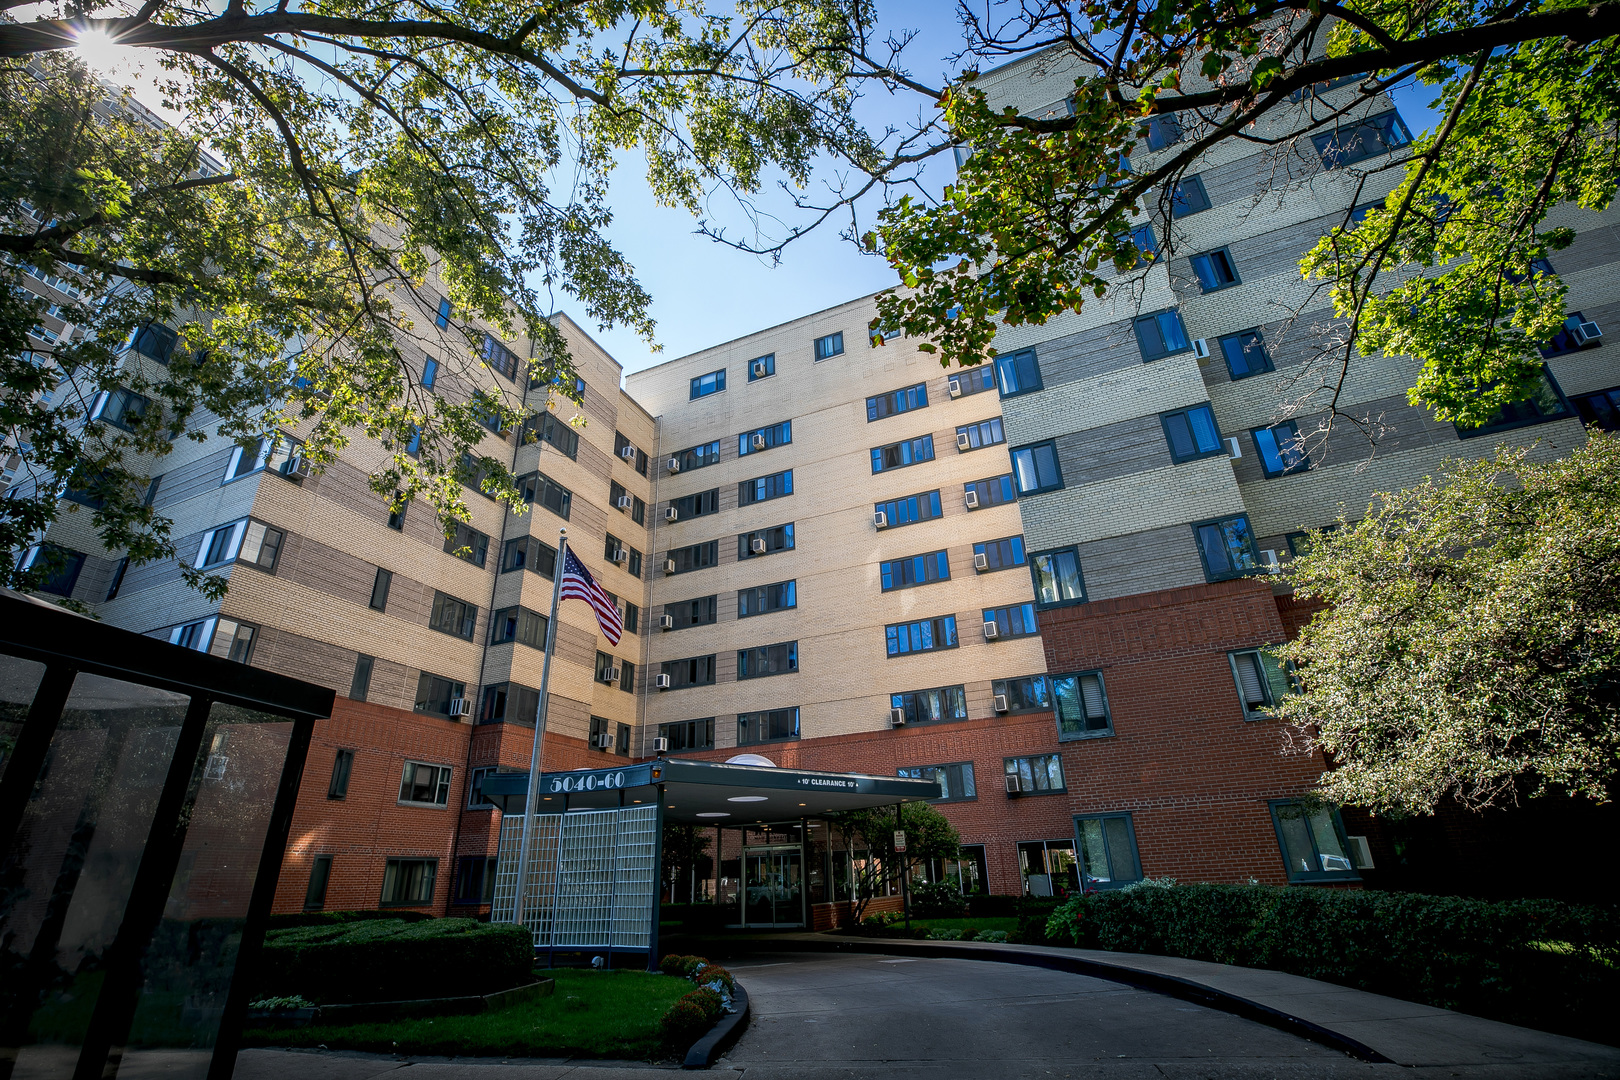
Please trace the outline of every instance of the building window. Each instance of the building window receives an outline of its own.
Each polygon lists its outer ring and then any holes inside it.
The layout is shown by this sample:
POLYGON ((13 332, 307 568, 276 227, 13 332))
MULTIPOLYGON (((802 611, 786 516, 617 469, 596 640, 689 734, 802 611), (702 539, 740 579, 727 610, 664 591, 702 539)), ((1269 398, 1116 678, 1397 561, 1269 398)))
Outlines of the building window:
POLYGON ((1391 111, 1339 128, 1334 131, 1313 137, 1313 143, 1326 169, 1342 168, 1407 145, 1411 142, 1411 137, 1406 127, 1396 112, 1391 111))
POLYGON ((1179 463, 1222 454, 1223 445, 1211 407, 1207 404, 1160 415, 1173 462, 1179 463))
POLYGON ((786 445, 792 443, 791 421, 784 421, 776 424, 740 434, 738 438, 738 455, 742 456, 780 445, 786 445))
POLYGON ((1133 328, 1144 362, 1148 362, 1191 349, 1179 312, 1172 309, 1136 318, 1133 322, 1133 328))
POLYGON ((1256 329, 1220 337, 1218 341, 1232 380, 1237 380, 1273 370, 1273 365, 1264 345, 1260 332, 1256 329))
POLYGON ((1033 603, 1031 603, 982 610, 983 621, 986 627, 993 623, 997 629, 997 639, 1033 636, 1039 632, 1033 603))
POLYGON ((1350 856, 1342 822, 1336 809, 1323 806, 1310 807, 1295 801, 1275 801, 1270 804, 1271 814, 1290 882, 1360 879, 1350 856))
POLYGON ((555 549, 533 537, 519 537, 506 542, 501 568, 502 572, 528 569, 548 579, 554 578, 557 553, 555 549))
POLYGON ((718 487, 706 491, 685 496, 671 500, 670 504, 676 511, 678 520, 685 520, 718 512, 718 487))
POLYGON ((1191 257, 1191 265, 1203 292, 1207 293, 1220 290, 1240 283, 1229 249, 1221 248, 1210 252, 1196 254, 1191 257))
POLYGON ((870 451, 871 455, 871 469, 874 474, 907 466, 921 462, 934 460, 934 448, 932 435, 926 435, 921 437, 874 448, 870 451))
POLYGON ((608 719, 594 715, 589 718, 589 748, 593 750, 606 751, 611 747, 603 745, 604 736, 611 736, 611 723, 608 719))
POLYGON ((134 427, 145 415, 150 404, 149 399, 126 388, 120 387, 110 392, 104 392, 93 408, 89 420, 109 423, 125 431, 134 432, 134 427))
POLYGON ((738 559, 743 560, 766 554, 793 549, 795 545, 793 523, 782 525, 738 535, 738 559))
POLYGON ((241 521, 222 526, 204 534, 199 551, 198 567, 234 561, 248 563, 268 572, 273 572, 286 535, 283 531, 253 519, 241 521))
MULTIPOLYGON (((303 445, 302 441, 278 432, 272 435, 262 437, 247 448, 238 445, 234 447, 226 469, 224 483, 267 469, 286 474, 286 466, 291 459, 298 455, 303 445)), ((155 495, 155 486, 149 495, 155 495)))
POLYGON ((1269 648, 1236 651, 1228 654, 1245 720, 1262 719, 1268 717, 1275 706, 1294 689, 1291 673, 1286 663, 1269 648))
POLYGON ((977 799, 972 762, 960 762, 942 765, 914 767, 904 767, 897 769, 897 776, 934 781, 940 785, 942 793, 940 798, 929 801, 938 803, 943 802, 969 801, 977 799))
POLYGON ((947 552, 943 550, 936 552, 880 562, 881 589, 885 592, 950 579, 950 572, 947 552))
POLYGON ((1585 426, 1594 427, 1611 432, 1620 431, 1620 387, 1578 396, 1571 399, 1573 405, 1585 426))
POLYGON ((1006 714, 1013 714, 1053 711, 1049 677, 1044 674, 1025 677, 993 681, 992 690, 994 696, 1005 698, 1006 714))
POLYGON ((117 564, 104 600, 109 602, 115 599, 118 595, 129 566, 130 558, 126 555, 117 564))
POLYGON ((1582 328, 1592 325, 1581 312, 1576 311, 1568 316, 1559 332, 1540 351, 1544 359, 1600 347, 1602 343, 1601 336, 1593 336, 1582 328))
POLYGON ((1016 501, 1017 498, 1013 475, 1007 474, 1002 476, 976 481, 965 485, 964 493, 968 509, 974 510, 1016 501))
POLYGON ((628 512, 633 522, 640 525, 645 523, 645 513, 646 507, 644 501, 637 496, 631 496, 622 485, 613 480, 610 484, 610 506, 623 512, 628 512))
POLYGON ((537 719, 539 700, 539 691, 514 683, 498 683, 484 688, 479 723, 497 723, 510 722, 532 727, 537 719))
POLYGON ((866 398, 867 418, 869 423, 886 417, 928 407, 927 388, 925 382, 866 398))
POLYGON ((532 415, 523 425, 521 441, 525 446, 540 441, 551 444, 570 458, 577 458, 579 435, 576 429, 549 411, 532 415))
POLYGON ((212 655, 221 656, 234 662, 249 664, 258 628, 252 625, 221 617, 218 622, 218 631, 211 650, 212 655))
POLYGON ((321 855, 314 858, 303 907, 304 911, 318 911, 324 909, 333 859, 331 855, 321 855))
POLYGON ((814 355, 816 363, 843 353, 844 347, 842 332, 838 332, 815 339, 814 344, 814 355))
POLYGON ((1150 116, 1142 128, 1142 136, 1145 140, 1149 151, 1158 151, 1173 145, 1182 139, 1182 129, 1177 115, 1172 112, 1150 116))
POLYGON ((983 556, 984 562, 983 572, 991 572, 1025 565, 1026 559, 1023 536, 1016 536, 974 544, 973 549, 977 568, 978 557, 983 556))
POLYGON ((640 610, 638 605, 608 592, 609 596, 619 611, 622 624, 626 633, 639 633, 639 618, 640 610))
POLYGON ((687 601, 666 604, 663 609, 664 615, 670 618, 673 624, 672 629, 679 629, 715 623, 717 618, 717 596, 712 595, 687 601))
POLYGON ((891 708, 902 710, 906 723, 911 724, 964 720, 968 718, 964 685, 943 687, 891 694, 891 708))
POLYGON ((1151 225, 1145 224, 1134 228, 1128 232, 1119 234, 1116 238, 1118 246, 1122 249, 1128 244, 1136 249, 1137 257, 1130 270, 1140 269, 1156 261, 1158 253, 1156 239, 1151 225))
POLYGON ((793 490, 793 478, 792 469, 778 473, 740 482, 738 486, 738 506, 745 506, 792 494, 793 490))
POLYGON ((436 377, 439 364, 435 358, 425 356, 419 385, 426 389, 432 389, 436 381, 436 377))
POLYGON ((712 465, 719 461, 721 443, 717 440, 674 453, 671 458, 678 463, 680 471, 687 471, 712 465))
POLYGON ((404 766, 398 802, 402 804, 444 807, 448 805, 448 798, 451 784, 452 770, 449 766, 439 766, 407 761, 404 766))
POLYGON ((771 376, 775 374, 775 361, 774 354, 768 354, 749 361, 747 365, 747 381, 751 382, 771 376))
POLYGON ((520 478, 517 485, 521 496, 526 503, 543 506, 566 521, 569 517, 571 508, 571 492, 566 488, 538 472, 520 478))
POLYGON ((615 456, 626 461, 642 476, 648 476, 649 461, 647 454, 634 444, 624 435, 616 430, 615 435, 615 456), (624 452, 627 448, 633 452, 631 458, 625 458, 624 452))
POLYGON ((361 653, 357 659, 356 665, 352 677, 349 695, 351 700, 363 702, 367 700, 374 666, 375 658, 361 653))
POLYGON ((1198 213, 1211 208, 1211 203, 1200 176, 1194 175, 1183 178, 1173 189, 1171 199, 1171 215, 1174 220, 1198 213))
POLYGON ((737 594, 738 618, 747 618, 779 610, 796 608, 796 581, 791 580, 758 587, 740 590, 737 594))
POLYGON ((468 905, 492 903, 497 861, 492 857, 474 856, 458 858, 456 879, 452 897, 452 903, 468 905))
POLYGON ((690 395, 689 400, 695 400, 724 391, 726 384, 726 372, 725 368, 690 379, 690 395))
POLYGON ((327 798, 334 800, 346 800, 355 754, 353 750, 341 749, 336 752, 329 783, 327 798))
POLYGON ((452 313, 452 304, 448 298, 441 298, 438 305, 435 321, 436 326, 441 329, 448 328, 452 313))
POLYGON ((1056 754, 1004 758, 1005 776, 1018 778, 1017 793, 1024 794, 1065 791, 1065 785, 1060 756, 1056 754))
POLYGON ((1207 578, 1211 582, 1241 576, 1256 570, 1258 561, 1251 530, 1246 515, 1237 516, 1198 523, 1193 526, 1207 578))
POLYGON ((1251 435, 1259 455, 1264 473, 1268 478, 1309 470, 1311 462, 1298 430, 1297 423, 1292 420, 1270 426, 1251 430, 1251 435))
POLYGON ((432 904, 436 875, 437 859, 391 859, 386 859, 381 906, 427 906, 432 904))
POLYGON ((631 738, 631 728, 629 724, 619 723, 616 726, 615 736, 614 753, 620 756, 628 756, 630 752, 631 738))
POLYGON ((1117 888, 1142 879, 1131 815, 1127 813, 1092 816, 1075 816, 1074 823, 1080 851, 1081 868, 1085 887, 1102 890, 1117 888))
POLYGON ((739 680, 758 678, 798 671, 797 641, 737 650, 737 676, 739 680))
POLYGON ((710 567, 717 565, 718 555, 718 541, 710 541, 682 548, 670 550, 667 554, 668 560, 673 563, 673 573, 677 574, 710 567))
POLYGON ((953 614, 939 617, 889 625, 885 627, 886 651, 889 657, 954 648, 958 646, 956 619, 953 614))
POLYGON ((1082 602, 1086 599, 1077 547, 1071 547, 1031 555, 1031 568, 1037 606, 1041 608, 1063 606, 1082 602))
POLYGON ((482 785, 485 777, 494 774, 498 771, 496 767, 479 767, 470 770, 467 788, 467 809, 472 810, 488 809, 495 808, 497 804, 483 796, 482 785))
POLYGON ((874 504, 874 515, 881 513, 885 516, 887 529, 941 517, 940 492, 936 490, 874 504))
POLYGON ((470 641, 474 638, 477 613, 477 606, 435 591, 429 625, 431 629, 470 641))
POLYGON ((518 606, 496 610, 491 618, 490 644, 518 643, 544 651, 548 625, 548 617, 518 606))
POLYGON ((715 655, 709 655, 662 662, 660 672, 669 679, 669 690, 693 686, 713 685, 715 681, 715 655))
POLYGON ((419 679, 419 683, 413 711, 446 717, 450 717, 451 703, 464 697, 466 684, 442 678, 427 672, 421 672, 419 679))
POLYGON ((37 591, 71 598, 86 561, 86 554, 51 543, 33 545, 26 551, 18 569, 27 570, 37 565, 48 571, 36 586, 37 591))
POLYGON ((485 363, 494 370, 505 376, 509 380, 515 381, 520 360, 517 355, 486 332, 483 344, 483 358, 485 363))
POLYGON ((800 723, 799 708, 792 708, 760 712, 739 714, 737 718, 737 745, 741 746, 769 742, 792 740, 800 737, 800 723))
POLYGON ((1459 438, 1465 439, 1566 418, 1574 412, 1549 372, 1543 367, 1542 373, 1530 395, 1526 398, 1503 407, 1494 416, 1479 427, 1469 428, 1456 427, 1459 438))
MULTIPOLYGON (((215 619, 210 618, 174 627, 170 634, 170 643, 192 650, 207 652, 212 644, 215 619)), ((25 564, 23 569, 29 568, 25 564)))
POLYGON ((1011 455, 1014 475, 1020 495, 1031 495, 1062 488, 1063 484, 1054 442, 1048 441, 1012 450, 1011 455))
POLYGON ((403 501, 403 494, 396 490, 394 498, 399 501, 397 505, 389 504, 388 508, 389 512, 386 521, 387 527, 392 530, 402 532, 404 520, 408 506, 407 502, 403 501))
POLYGON ((672 753, 714 748, 715 724, 715 717, 709 717, 700 719, 662 724, 658 728, 658 737, 668 740, 668 752, 672 753))
POLYGON ((995 417, 977 423, 956 427, 956 434, 958 449, 964 451, 1005 443, 1005 436, 1001 418, 995 417))
POLYGON ((1093 671, 1073 674, 1052 676, 1050 680, 1054 708, 1060 740, 1094 737, 1113 734, 1111 718, 1101 672, 1093 671))
POLYGON ((169 363, 178 344, 178 334, 176 330, 157 322, 148 322, 135 333, 131 346, 133 351, 165 365, 169 363))
POLYGON ((955 386, 957 393, 950 395, 954 397, 963 397, 998 388, 996 380, 996 366, 992 363, 985 363, 977 366, 964 368, 950 378, 949 382, 955 386))
POLYGON ((463 560, 481 567, 486 563, 489 544, 489 536, 461 522, 456 522, 451 532, 447 535, 443 550, 463 560))
POLYGON ((1015 353, 999 355, 994 360, 1001 397, 1006 398, 1043 389, 1043 385, 1035 351, 1029 348, 1015 353))
POLYGON ((632 663, 599 651, 596 655, 596 681, 610 685, 616 683, 620 689, 633 692, 634 667, 632 663))

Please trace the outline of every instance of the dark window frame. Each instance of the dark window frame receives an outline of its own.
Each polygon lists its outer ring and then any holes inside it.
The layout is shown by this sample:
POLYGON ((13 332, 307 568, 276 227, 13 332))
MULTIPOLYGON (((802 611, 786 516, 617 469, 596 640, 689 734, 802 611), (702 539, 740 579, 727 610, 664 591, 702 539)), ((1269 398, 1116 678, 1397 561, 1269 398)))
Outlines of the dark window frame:
MULTIPOLYGON (((1134 831, 1134 824, 1131 812, 1110 811, 1097 813, 1077 813, 1072 816, 1075 835, 1075 849, 1078 859, 1082 883, 1086 889, 1105 891, 1122 888, 1143 880, 1139 847, 1134 831), (1082 823, 1088 821, 1106 822, 1112 820, 1122 820, 1125 825, 1126 836, 1131 848, 1130 856, 1136 873, 1130 877, 1112 876, 1106 879, 1093 877, 1087 873, 1088 858, 1082 823)), ((1102 836, 1105 849, 1103 855, 1108 860, 1111 876, 1116 871, 1114 854, 1106 827, 1098 829, 1102 836)))
POLYGON ((785 708, 737 714, 737 746, 747 746, 794 741, 802 737, 802 716, 800 707, 785 708), (757 738, 745 733, 763 730, 767 722, 774 728, 777 717, 791 714, 791 734, 776 736, 765 734, 757 738))
POLYGON ((1170 307, 1138 316, 1132 319, 1132 329, 1144 363, 1149 363, 1193 350, 1192 342, 1178 308, 1170 307), (1158 320, 1164 316, 1172 316, 1183 344, 1173 345, 1165 336, 1158 320), (1164 351, 1150 350, 1142 332, 1142 326, 1151 324, 1153 333, 1164 347, 1164 351))
POLYGON ((737 619, 757 617, 779 611, 797 609, 797 595, 796 578, 738 590, 737 619), (755 598, 763 597, 763 602, 752 611, 744 611, 744 594, 755 594, 755 598), (791 603, 780 603, 784 591, 791 594, 791 603), (774 594, 770 590, 775 590, 774 597, 778 602, 773 605, 769 604, 774 594))
POLYGON ((940 724, 963 721, 969 719, 964 683, 944 686, 931 687, 910 691, 895 692, 890 694, 890 709, 902 709, 908 725, 940 724), (921 707, 918 700, 921 695, 939 695, 940 714, 937 719, 933 717, 921 707))
POLYGON ((973 761, 959 761, 932 765, 897 767, 896 776, 926 779, 935 779, 947 793, 940 798, 927 800, 931 804, 977 801, 978 797, 973 761), (951 770, 956 770, 957 782, 954 787, 950 784, 951 770), (945 777, 942 781, 932 774, 944 772, 945 777), (964 790, 969 786, 973 787, 971 793, 964 790))
POLYGON ((340 748, 335 752, 327 795, 328 800, 339 801, 346 800, 353 773, 353 766, 356 754, 353 749, 340 748))
POLYGON ((1228 245, 1193 254, 1188 259, 1202 294, 1209 294, 1237 286, 1243 283, 1228 245), (1206 284, 1205 275, 1199 271, 1199 260, 1206 260, 1210 270, 1210 276, 1214 278, 1221 267, 1217 265, 1217 259, 1224 263, 1224 269, 1231 274, 1230 280, 1206 284))
POLYGON ((726 388, 726 368, 722 368, 690 378, 689 400, 694 401, 724 392, 726 388))
MULTIPOLYGON (((1290 883, 1336 882, 1361 880, 1361 875, 1355 868, 1342 818, 1337 807, 1327 806, 1323 808, 1327 813, 1341 851, 1346 853, 1341 857, 1350 863, 1348 869, 1322 870, 1299 870, 1291 865, 1281 817, 1285 809, 1303 810, 1300 800, 1279 799, 1267 801, 1281 857, 1290 883)), ((1323 856, 1321 845, 1308 815, 1301 815, 1313 849, 1312 853, 1320 867, 1323 856)))
POLYGON ((746 365, 747 377, 746 381, 751 383, 771 377, 776 374, 774 352, 749 360, 746 365), (762 362, 767 366, 764 374, 755 375, 755 365, 762 362))
POLYGON ((893 659, 960 648, 960 635, 955 613, 947 614, 890 624, 884 626, 886 657, 893 659), (928 634, 935 643, 902 649, 895 647, 899 642, 901 633, 906 633, 908 637, 921 637, 921 629, 925 624, 929 627, 928 634), (913 632, 912 627, 920 628, 913 632))
POLYGON ((1262 571, 1258 556, 1258 549, 1252 525, 1246 513, 1238 513, 1191 523, 1195 545, 1199 553, 1208 583, 1253 575, 1262 571), (1222 528, 1226 523, 1242 521, 1247 534, 1247 543, 1252 565, 1245 567, 1233 566, 1231 570, 1222 571, 1213 568, 1203 544, 1200 530, 1211 526, 1222 528))
POLYGON ((788 674, 797 674, 800 670, 798 640, 793 640, 737 650, 736 681, 748 681, 788 674), (776 670, 767 669, 774 663, 782 665, 776 670), (753 672, 746 672, 747 668, 754 668, 753 672))
POLYGON ((1211 209, 1213 205, 1199 174, 1185 176, 1172 188, 1169 198, 1171 219, 1178 220, 1211 209), (1185 198, 1188 190, 1196 192, 1196 198, 1185 198))
POLYGON ((815 338, 813 342, 813 350, 814 362, 818 363, 844 353, 844 346, 843 335, 841 330, 830 334, 815 338))
POLYGON ((874 520, 877 513, 885 513, 887 520, 886 529, 893 529, 907 526, 938 518, 943 516, 940 488, 929 491, 906 495, 874 504, 874 520), (905 520, 900 520, 901 507, 914 502, 917 508, 917 515, 905 520), (926 504, 929 511, 925 516, 922 511, 926 504))
MULTIPOLYGON (((1067 793, 1066 777, 1061 754, 1054 753, 1003 756, 1003 776, 1015 775, 1015 772, 1008 768, 1008 764, 1028 761, 1033 762, 1038 760, 1049 761, 1055 758, 1058 764, 1057 771, 1060 783, 1057 787, 1044 788, 1035 787, 1030 790, 1019 790, 1018 797, 1024 797, 1050 795, 1061 795, 1067 793)), ((1034 770, 1033 765, 1030 770, 1033 778, 1034 770)))
POLYGON ((1044 382, 1041 374, 1037 349, 1027 348, 1010 353, 997 355, 993 360, 996 370, 996 382, 1000 398, 1005 399, 1044 390, 1044 382), (1011 389, 1008 388, 1007 370, 1010 365, 1014 377, 1012 381, 1018 384, 1011 389), (1030 386, 1018 377, 1025 369, 1032 375, 1030 386), (1027 358, 1027 369, 1024 362, 1027 358))
POLYGON ((1264 475, 1268 478, 1276 478, 1310 471, 1314 464, 1307 450, 1300 440, 1297 421, 1285 420, 1274 424, 1250 429, 1250 435, 1264 475), (1273 469, 1261 439, 1262 433, 1270 434, 1281 469, 1273 469), (1284 444, 1275 433, 1288 429, 1291 439, 1291 450, 1285 450, 1284 444), (1286 461, 1283 456, 1289 452, 1298 456, 1296 460, 1286 461))
POLYGON ((1025 553, 1029 564, 1037 611, 1087 603, 1087 595, 1078 545, 1068 545, 1063 547, 1025 553), (1043 601, 1039 560, 1065 554, 1072 555, 1079 595, 1074 597, 1063 597, 1060 583, 1054 579, 1053 592, 1054 600, 1043 601))
POLYGON ((1205 402, 1193 406, 1161 413, 1159 417, 1171 459, 1173 463, 1180 464, 1217 456, 1228 455, 1228 446, 1221 432, 1211 404, 1205 402), (1196 431, 1192 423, 1192 415, 1198 412, 1206 412, 1214 432, 1215 442, 1213 448, 1206 450, 1198 449, 1196 431), (1172 431, 1172 421, 1185 417, 1186 435, 1194 448, 1193 453, 1183 453, 1177 450, 1175 436, 1172 431))
POLYGON ((1251 328, 1230 334, 1223 335, 1216 339, 1216 344, 1220 351, 1231 381, 1237 381, 1276 370, 1269 352, 1265 346, 1264 337, 1259 328, 1251 328), (1227 342, 1237 342, 1240 354, 1246 358, 1252 354, 1244 339, 1251 338, 1256 343, 1258 353, 1263 361, 1262 366, 1250 367, 1242 374, 1237 373, 1233 366, 1232 354, 1227 349, 1227 342))
POLYGON ((429 907, 433 905, 436 891, 438 858, 395 858, 386 858, 382 893, 379 902, 379 907, 385 908, 406 907, 429 907), (393 879, 397 888, 401 877, 405 874, 405 866, 419 866, 423 868, 422 880, 425 885, 426 898, 402 899, 390 898, 387 892, 390 878, 389 867, 395 867, 393 879))
POLYGON ((1009 448, 1009 454, 1012 465, 1012 474, 1019 497, 1023 498, 1061 489, 1065 486, 1055 439, 1048 439, 1009 448), (1037 486, 1027 489, 1023 488, 1019 482, 1018 454, 1029 452, 1031 464, 1036 473, 1037 486), (1055 479, 1042 478, 1036 451, 1043 447, 1050 448, 1052 468, 1055 473, 1055 479))

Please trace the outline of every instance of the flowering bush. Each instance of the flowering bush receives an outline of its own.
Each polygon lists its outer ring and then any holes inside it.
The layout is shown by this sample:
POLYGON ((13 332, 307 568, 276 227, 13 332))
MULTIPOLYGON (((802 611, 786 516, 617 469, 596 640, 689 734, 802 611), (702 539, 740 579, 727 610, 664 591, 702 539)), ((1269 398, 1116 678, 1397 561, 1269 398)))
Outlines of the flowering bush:
POLYGON ((660 1019, 659 1028, 661 1036, 671 1044, 689 1044, 701 1036, 725 1010, 719 994, 706 988, 699 987, 684 995, 673 1004, 660 1019))

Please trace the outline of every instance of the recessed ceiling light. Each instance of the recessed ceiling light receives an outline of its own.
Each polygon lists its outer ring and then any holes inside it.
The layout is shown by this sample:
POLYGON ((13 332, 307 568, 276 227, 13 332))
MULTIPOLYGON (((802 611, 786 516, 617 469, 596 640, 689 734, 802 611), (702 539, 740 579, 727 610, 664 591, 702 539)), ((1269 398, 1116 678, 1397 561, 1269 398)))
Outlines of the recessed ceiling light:
POLYGON ((808 804, 800 802, 797 806, 804 807, 808 804))
POLYGON ((732 816, 727 812, 704 812, 694 815, 700 818, 722 818, 732 816))
POLYGON ((761 796, 739 796, 735 797, 729 797, 726 801, 736 803, 751 803, 767 801, 767 797, 761 796))

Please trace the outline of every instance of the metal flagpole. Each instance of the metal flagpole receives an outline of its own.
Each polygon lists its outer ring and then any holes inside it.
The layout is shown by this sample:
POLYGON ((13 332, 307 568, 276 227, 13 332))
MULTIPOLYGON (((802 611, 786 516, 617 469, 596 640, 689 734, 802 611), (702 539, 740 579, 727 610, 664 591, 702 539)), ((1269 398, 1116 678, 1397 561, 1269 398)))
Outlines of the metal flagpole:
MULTIPOLYGON (((554 589, 545 643, 543 666, 531 753, 528 782, 518 858, 516 891, 513 922, 517 925, 526 925, 525 894, 527 885, 535 816, 539 797, 539 779, 542 769, 542 751, 548 704, 548 684, 557 632, 557 624, 560 596, 560 585, 567 548, 566 529, 560 529, 556 564, 553 571, 554 589)), ((560 827, 557 841, 560 847, 562 839, 560 827)))

